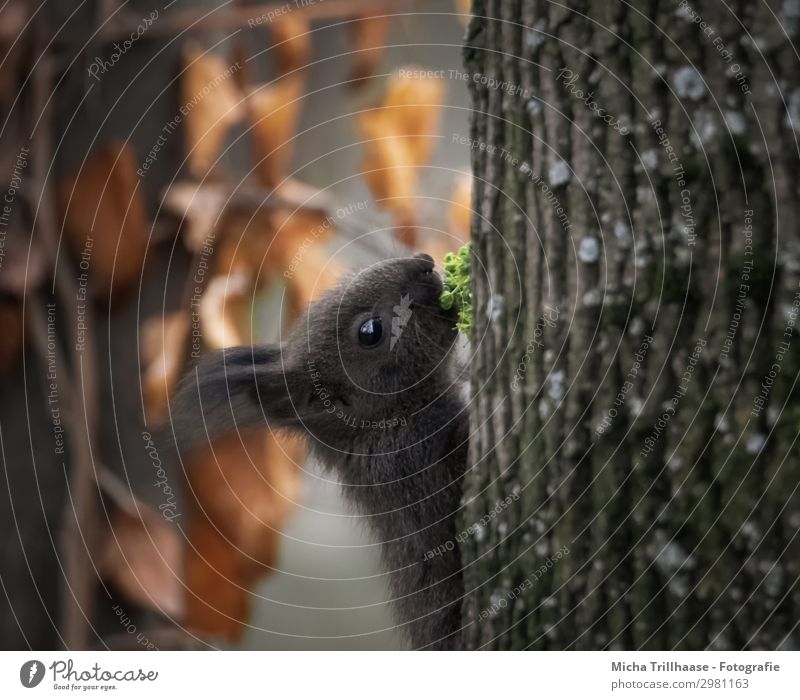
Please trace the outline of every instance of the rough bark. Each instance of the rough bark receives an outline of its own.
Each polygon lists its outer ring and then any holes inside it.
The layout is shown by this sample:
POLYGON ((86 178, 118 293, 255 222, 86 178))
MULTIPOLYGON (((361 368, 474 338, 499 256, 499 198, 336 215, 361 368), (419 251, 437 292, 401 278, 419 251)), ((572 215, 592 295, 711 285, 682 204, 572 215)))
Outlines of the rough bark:
POLYGON ((464 634, 467 647, 549 649, 796 648, 800 607, 798 456, 800 342, 796 323, 800 294, 800 237, 797 229, 800 68, 790 41, 797 39, 800 15, 795 3, 647 2, 551 3, 545 0, 476 0, 464 50, 474 109, 472 124, 474 307, 470 469, 466 480, 462 551, 465 574, 464 634))

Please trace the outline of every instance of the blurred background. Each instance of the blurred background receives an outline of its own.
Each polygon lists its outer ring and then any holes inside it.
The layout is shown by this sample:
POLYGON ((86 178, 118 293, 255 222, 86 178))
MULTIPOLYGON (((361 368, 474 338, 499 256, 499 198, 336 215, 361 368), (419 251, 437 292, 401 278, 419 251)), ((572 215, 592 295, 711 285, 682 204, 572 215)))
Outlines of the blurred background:
POLYGON ((0 339, 0 453, 4 470, 0 522, 8 534, 0 553, 0 642, 3 648, 102 648, 393 649, 405 646, 391 621, 376 547, 359 518, 342 504, 336 484, 305 459, 303 445, 263 431, 227 438, 190 455, 176 455, 159 427, 169 423, 169 398, 178 379, 204 351, 232 345, 278 340, 310 301, 347 271, 383 258, 423 249, 438 259, 468 238, 470 213, 469 150, 460 139, 468 134, 468 86, 461 70, 461 46, 469 8, 451 0, 402 1, 292 0, 286 3, 121 0, 9 2, 0 9, 0 102, 3 114, 0 151, 7 179, 0 221, 0 312, 6 331, 0 339))

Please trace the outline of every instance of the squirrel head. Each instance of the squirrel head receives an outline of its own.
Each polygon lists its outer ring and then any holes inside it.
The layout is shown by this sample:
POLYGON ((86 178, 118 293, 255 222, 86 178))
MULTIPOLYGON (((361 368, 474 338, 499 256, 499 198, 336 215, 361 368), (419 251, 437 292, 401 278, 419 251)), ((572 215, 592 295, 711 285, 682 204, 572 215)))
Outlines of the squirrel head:
POLYGON ((310 308, 305 320, 295 327, 287 345, 291 357, 304 357, 316 364, 320 379, 338 393, 340 398, 350 403, 359 401, 389 403, 411 399, 415 389, 437 378, 456 337, 452 313, 446 313, 438 306, 443 285, 430 256, 420 254, 413 257, 380 262, 344 280, 310 308))
POLYGON ((438 306, 443 284, 429 255, 419 254, 380 262, 346 278, 311 305, 281 345, 231 348, 207 354, 182 382, 169 407, 177 444, 189 446, 238 428, 256 425, 301 430, 332 445, 351 424, 392 420, 435 400, 450 382, 449 356, 456 343, 455 312, 445 312, 438 306))

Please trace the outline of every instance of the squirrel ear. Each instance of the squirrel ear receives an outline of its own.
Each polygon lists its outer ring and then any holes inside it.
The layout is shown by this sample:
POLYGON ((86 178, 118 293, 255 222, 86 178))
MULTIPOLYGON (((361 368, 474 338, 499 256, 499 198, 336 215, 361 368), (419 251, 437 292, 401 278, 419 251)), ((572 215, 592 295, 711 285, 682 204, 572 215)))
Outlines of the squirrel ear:
POLYGON ((254 346, 250 347, 234 347, 209 353, 184 377, 170 403, 169 412, 173 435, 179 448, 188 450, 234 430, 261 425, 277 428, 291 428, 301 425, 297 413, 304 407, 297 404, 302 383, 301 372, 282 351, 281 346, 254 346))

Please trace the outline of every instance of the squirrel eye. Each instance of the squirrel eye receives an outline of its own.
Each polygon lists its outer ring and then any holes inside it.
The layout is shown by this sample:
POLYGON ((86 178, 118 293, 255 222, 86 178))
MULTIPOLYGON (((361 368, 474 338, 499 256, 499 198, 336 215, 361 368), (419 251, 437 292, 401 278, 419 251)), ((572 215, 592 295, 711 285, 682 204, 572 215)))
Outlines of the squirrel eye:
POLYGON ((360 327, 358 334, 360 344, 366 347, 372 347, 378 344, 382 337, 382 322, 380 318, 374 318, 366 320, 360 327))

